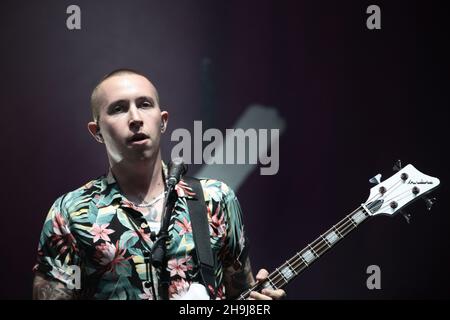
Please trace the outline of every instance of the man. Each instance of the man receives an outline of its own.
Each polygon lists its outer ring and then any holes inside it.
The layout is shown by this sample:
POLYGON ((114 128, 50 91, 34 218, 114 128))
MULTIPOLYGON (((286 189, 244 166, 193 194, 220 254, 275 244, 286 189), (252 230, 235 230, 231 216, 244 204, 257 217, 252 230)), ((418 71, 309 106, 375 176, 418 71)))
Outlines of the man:
MULTIPOLYGON (((105 145, 110 167, 108 174, 91 181, 80 188, 58 198, 51 208, 45 221, 40 240, 32 295, 36 299, 161 299, 158 289, 160 270, 155 270, 148 261, 155 234, 159 231, 162 212, 167 170, 161 158, 160 144, 161 136, 166 130, 169 116, 168 111, 161 111, 157 90, 146 77, 132 70, 120 69, 105 76, 95 88, 90 99, 94 121, 88 123, 88 129, 96 141, 105 145)), ((215 269, 217 299, 234 298, 254 283, 247 251, 241 213, 238 201, 232 190, 222 182, 203 178, 201 184, 207 208, 212 251, 218 260, 215 269)), ((196 257, 187 203, 195 194, 190 186, 182 180, 175 187, 177 197, 169 229, 170 239, 167 246, 167 263, 166 270, 169 278, 168 299, 178 299, 185 297, 193 283, 201 282, 196 257)), ((250 299, 277 299, 286 295, 283 290, 264 289, 260 292, 252 292, 250 299)), ((255 278, 260 281, 267 277, 268 272, 262 268, 255 278)))

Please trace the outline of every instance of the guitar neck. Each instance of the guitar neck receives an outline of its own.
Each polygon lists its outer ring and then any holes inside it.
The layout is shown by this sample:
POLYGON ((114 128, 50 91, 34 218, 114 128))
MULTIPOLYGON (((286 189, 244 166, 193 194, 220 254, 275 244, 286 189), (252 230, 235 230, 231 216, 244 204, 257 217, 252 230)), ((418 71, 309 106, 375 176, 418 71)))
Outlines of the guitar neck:
POLYGON ((342 239, 357 227, 370 216, 367 207, 361 206, 348 215, 300 251, 270 274, 264 282, 256 285, 243 292, 236 300, 243 300, 249 297, 251 291, 258 290, 262 288, 279 289, 283 288, 320 257, 342 239))

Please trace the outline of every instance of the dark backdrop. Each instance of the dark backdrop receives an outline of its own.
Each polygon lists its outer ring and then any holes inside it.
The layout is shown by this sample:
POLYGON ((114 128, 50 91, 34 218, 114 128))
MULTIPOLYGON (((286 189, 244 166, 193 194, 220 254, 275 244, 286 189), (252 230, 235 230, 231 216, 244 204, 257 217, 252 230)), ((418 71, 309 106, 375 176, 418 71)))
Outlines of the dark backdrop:
POLYGON ((169 134, 175 127, 192 128, 194 120, 203 120, 211 127, 230 128, 248 105, 256 103, 275 107, 286 122, 286 129, 280 140, 280 169, 276 176, 262 176, 255 170, 238 191, 252 245, 251 255, 255 272, 261 267, 274 268, 368 198, 368 179, 379 172, 389 177, 394 160, 412 163, 421 171, 440 178, 439 201, 430 215, 419 202, 408 210, 414 214, 410 226, 400 217, 378 217, 366 223, 292 283, 287 290, 291 299, 310 299, 449 298, 450 279, 447 152, 448 94, 448 51, 445 47, 448 38, 444 6, 438 1, 375 1, 381 7, 382 30, 370 31, 365 26, 368 1, 54 1, 4 1, 1 5, 0 33, 2 42, 0 86, 1 90, 2 210, 0 217, 0 299, 27 299, 31 297, 32 272, 40 230, 47 211, 57 197, 104 173, 107 168, 105 151, 87 134, 86 123, 90 120, 89 95, 98 78, 115 68, 128 67, 147 73, 159 89, 162 103, 171 113, 170 129, 164 140, 164 157, 168 158, 171 145, 169 134), (81 7, 81 30, 69 31, 66 27, 66 7, 75 3, 81 7), (368 290, 366 268, 373 263, 381 267, 381 290, 368 290))

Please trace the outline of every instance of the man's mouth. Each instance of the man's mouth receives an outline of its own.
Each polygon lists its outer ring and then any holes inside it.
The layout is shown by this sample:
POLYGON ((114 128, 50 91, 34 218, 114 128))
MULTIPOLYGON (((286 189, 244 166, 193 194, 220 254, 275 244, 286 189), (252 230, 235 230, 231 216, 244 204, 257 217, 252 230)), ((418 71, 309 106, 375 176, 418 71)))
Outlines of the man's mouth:
POLYGON ((137 133, 135 134, 131 137, 128 140, 129 144, 130 143, 141 141, 150 138, 145 134, 141 133, 137 133))

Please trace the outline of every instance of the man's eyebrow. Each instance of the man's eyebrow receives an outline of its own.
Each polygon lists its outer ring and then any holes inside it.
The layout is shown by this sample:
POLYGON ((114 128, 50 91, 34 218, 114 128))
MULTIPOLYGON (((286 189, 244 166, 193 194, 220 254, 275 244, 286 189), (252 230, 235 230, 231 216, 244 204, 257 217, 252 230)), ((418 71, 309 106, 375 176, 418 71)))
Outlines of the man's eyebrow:
MULTIPOLYGON (((121 104, 128 104, 129 102, 128 100, 124 99, 120 99, 115 101, 114 101, 110 103, 107 107, 108 110, 116 105, 121 104)), ((149 96, 141 96, 137 98, 136 97, 135 101, 139 101, 146 100, 150 101, 153 103, 155 103, 155 99, 153 97, 149 96)))
POLYGON ((107 107, 108 109, 118 104, 127 103, 128 103, 127 100, 123 99, 119 99, 119 100, 114 101, 110 103, 107 107))
POLYGON ((147 96, 141 96, 140 98, 139 96, 136 100, 136 101, 143 100, 148 100, 154 103, 155 99, 153 97, 147 96))

